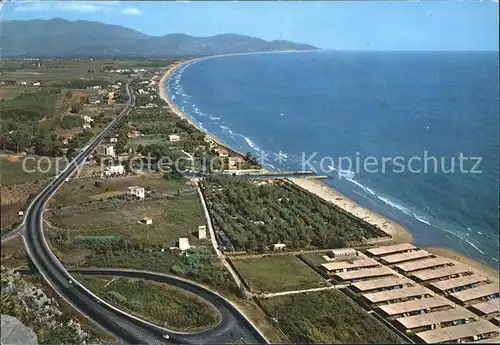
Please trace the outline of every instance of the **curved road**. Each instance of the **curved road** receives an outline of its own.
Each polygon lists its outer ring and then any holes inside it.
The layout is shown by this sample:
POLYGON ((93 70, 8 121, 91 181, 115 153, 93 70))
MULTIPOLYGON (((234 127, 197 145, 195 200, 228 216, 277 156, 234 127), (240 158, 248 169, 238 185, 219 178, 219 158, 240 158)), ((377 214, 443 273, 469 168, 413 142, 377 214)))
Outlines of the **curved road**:
POLYGON ((174 276, 155 272, 132 269, 114 268, 71 268, 68 272, 85 275, 94 276, 106 276, 131 278, 154 281, 177 287, 194 294, 210 303, 217 309, 221 316, 221 322, 213 328, 198 333, 186 334, 174 332, 168 333, 182 335, 191 342, 196 343, 203 343, 224 344, 231 343, 239 339, 243 339, 248 343, 267 343, 266 339, 262 336, 236 308, 225 298, 219 294, 207 288, 189 280, 174 276))
MULTIPOLYGON (((135 97, 128 83, 126 87, 129 100, 126 107, 113 122, 108 125, 105 130, 78 155, 59 176, 54 179, 33 201, 26 212, 24 240, 29 257, 43 277, 51 286, 58 293, 75 308, 102 328, 111 333, 123 341, 130 344, 185 344, 200 343, 196 335, 189 335, 174 333, 136 318, 117 309, 100 299, 76 281, 70 275, 51 251, 43 233, 43 213, 45 205, 49 200, 65 182, 67 178, 71 177, 102 140, 106 134, 113 126, 122 121, 132 108, 135 101, 135 97), (167 339, 163 337, 167 332, 171 336, 167 339)), ((248 321, 241 326, 248 329, 248 334, 259 334, 248 321)), ((259 343, 266 342, 263 337, 257 338, 252 337, 244 341, 259 343)))

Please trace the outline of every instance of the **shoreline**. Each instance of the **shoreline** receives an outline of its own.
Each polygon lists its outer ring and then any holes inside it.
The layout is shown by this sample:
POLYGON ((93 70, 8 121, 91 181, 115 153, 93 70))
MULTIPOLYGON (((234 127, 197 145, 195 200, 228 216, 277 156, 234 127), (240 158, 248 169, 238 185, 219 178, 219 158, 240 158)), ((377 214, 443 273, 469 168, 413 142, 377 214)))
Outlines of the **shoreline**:
POLYGON ((392 237, 392 241, 400 243, 413 243, 414 239, 411 233, 401 225, 369 209, 358 204, 358 203, 344 195, 320 180, 304 178, 289 178, 288 180, 294 184, 316 195, 322 199, 335 205, 358 218, 363 220, 375 226, 387 234, 392 237))
MULTIPOLYGON (((186 120, 189 124, 193 126, 197 129, 205 134, 205 136, 221 147, 222 147, 231 152, 233 152, 242 157, 246 155, 232 148, 214 135, 209 133, 201 127, 194 121, 172 101, 168 95, 167 90, 166 83, 169 78, 173 76, 178 69, 186 65, 207 58, 205 57, 202 58, 198 58, 186 60, 182 60, 171 65, 165 72, 160 79, 158 83, 158 88, 159 96, 163 101, 167 103, 171 110, 178 116, 182 119, 186 120)), ((264 171, 266 169, 261 169, 264 171)))
MULTIPOLYGON (((413 235, 405 228, 400 224, 385 217, 361 205, 337 191, 333 188, 316 179, 298 178, 295 180, 291 177, 290 181, 298 186, 303 188, 323 199, 332 203, 357 217, 366 221, 378 227, 392 237, 392 242, 403 243, 413 243, 414 239, 413 235)), ((178 69, 190 63, 206 58, 206 57, 187 60, 177 62, 170 66, 160 78, 158 88, 161 99, 165 101, 176 115, 185 120, 196 128, 204 133, 209 138, 219 145, 242 156, 244 155, 230 147, 214 135, 201 128, 170 99, 167 93, 166 82, 178 69)), ((428 251, 440 256, 466 264, 483 275, 489 277, 498 277, 498 272, 492 267, 483 265, 479 262, 473 259, 447 248, 430 248, 428 251)))

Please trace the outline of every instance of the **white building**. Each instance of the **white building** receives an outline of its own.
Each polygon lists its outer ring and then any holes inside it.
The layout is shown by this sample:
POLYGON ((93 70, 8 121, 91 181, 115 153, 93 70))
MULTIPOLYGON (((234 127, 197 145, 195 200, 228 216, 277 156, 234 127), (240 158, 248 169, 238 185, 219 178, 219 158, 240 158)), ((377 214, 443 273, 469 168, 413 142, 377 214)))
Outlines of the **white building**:
POLYGON ((35 86, 40 86, 41 85, 40 82, 36 82, 31 85, 35 86))
POLYGON ((147 225, 151 225, 152 223, 152 218, 148 217, 143 217, 141 220, 142 223, 147 225))
POLYGON ((218 156, 222 158, 227 157, 229 156, 229 152, 223 147, 219 147, 215 149, 215 151, 218 155, 218 156))
POLYGON ((82 127, 84 128, 82 129, 90 129, 91 127, 92 126, 88 123, 84 123, 82 127))
POLYGON ((352 248, 343 248, 341 249, 333 249, 331 252, 332 257, 335 259, 340 260, 355 256, 359 255, 358 254, 356 250, 352 248))
POLYGON ((112 137, 111 139, 110 137, 110 142, 115 143, 117 142, 117 138, 116 137, 112 137))
POLYGON ((114 147, 115 146, 110 145, 108 146, 106 146, 106 150, 105 151, 106 155, 111 156, 115 156, 114 147))
POLYGON ((179 246, 179 249, 183 251, 186 250, 190 249, 189 239, 187 238, 179 238, 178 242, 179 246))
POLYGON ((85 123, 89 123, 93 122, 93 118, 89 116, 85 115, 84 117, 83 115, 83 118, 85 122, 85 123))
POLYGON ((136 197, 140 199, 144 199, 145 197, 145 190, 143 187, 137 186, 131 186, 127 188, 126 193, 127 196, 131 196, 136 197))
POLYGON ((205 225, 201 226, 198 226, 198 239, 206 239, 207 236, 206 227, 205 225))
POLYGON ((284 250, 286 247, 287 246, 283 243, 277 243, 273 245, 273 250, 284 250))
POLYGON ((120 165, 116 165, 118 166, 109 166, 105 168, 104 174, 105 176, 118 175, 123 175, 125 172, 124 166, 120 165))
POLYGON ((176 142, 180 140, 180 136, 175 134, 172 134, 168 136, 170 142, 176 142))

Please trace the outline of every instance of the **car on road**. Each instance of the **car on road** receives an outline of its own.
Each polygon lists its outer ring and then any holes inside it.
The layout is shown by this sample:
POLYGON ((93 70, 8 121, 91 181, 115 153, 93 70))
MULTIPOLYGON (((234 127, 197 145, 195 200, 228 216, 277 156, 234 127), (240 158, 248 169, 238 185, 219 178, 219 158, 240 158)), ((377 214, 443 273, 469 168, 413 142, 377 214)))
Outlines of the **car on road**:
POLYGON ((169 339, 171 337, 167 334, 164 334, 162 337, 166 339, 169 339))

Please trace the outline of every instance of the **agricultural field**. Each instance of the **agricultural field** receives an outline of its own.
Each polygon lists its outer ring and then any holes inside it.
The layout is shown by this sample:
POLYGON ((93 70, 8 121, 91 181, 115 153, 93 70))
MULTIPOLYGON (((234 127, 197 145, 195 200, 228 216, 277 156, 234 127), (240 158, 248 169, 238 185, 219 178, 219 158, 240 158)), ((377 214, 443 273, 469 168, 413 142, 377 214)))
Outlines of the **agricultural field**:
POLYGON ((324 252, 322 253, 313 253, 301 254, 303 255, 319 266, 320 265, 328 262, 327 260, 322 257, 326 255, 329 253, 324 252))
MULTIPOLYGON (((38 155, 51 156, 62 156, 65 148, 58 136, 63 134, 76 136, 83 134, 83 116, 96 117, 95 125, 89 130, 90 136, 94 134, 122 108, 126 98, 124 84, 129 76, 105 71, 106 61, 26 61, 16 60, 14 61, 3 61, 0 69, 2 88, 7 90, 2 93, 2 106, 0 110, 0 149, 14 152, 31 151, 38 155), (108 94, 111 90, 115 91, 114 101, 108 104, 108 94), (119 81, 122 85, 115 88, 113 84, 119 81), (101 86, 102 90, 88 89, 101 86)), ((77 149, 82 141, 70 144, 77 149)), ((89 136, 83 135, 83 141, 88 140, 89 136)))
POLYGON ((205 241, 196 239, 192 234, 196 231, 198 226, 205 224, 196 194, 189 194, 174 197, 155 200, 133 201, 125 201, 113 199, 100 202, 96 202, 74 207, 66 207, 53 211, 49 219, 50 223, 56 228, 61 229, 59 233, 66 242, 69 231, 70 241, 77 246, 86 246, 84 237, 115 236, 120 243, 125 242, 130 245, 137 244, 146 248, 156 247, 161 248, 168 248, 175 245, 178 237, 189 237, 192 244, 196 245, 205 241), (143 217, 150 217, 154 221, 150 226, 140 222, 143 217))
POLYGON ((287 336, 292 343, 327 343, 344 344, 367 343, 379 344, 390 343, 400 343, 399 339, 388 329, 377 320, 353 302, 339 291, 333 290, 275 297, 260 300, 266 311, 278 321, 279 327, 287 336))
POLYGON ((132 149, 137 150, 139 146, 144 146, 158 144, 167 142, 167 140, 164 136, 154 135, 144 135, 144 136, 134 139, 129 139, 127 145, 128 147, 132 149))
POLYGON ((181 289, 160 283, 132 279, 75 275, 76 279, 100 297, 120 309, 158 325, 175 331, 186 332, 197 332, 214 326, 220 321, 221 317, 215 307, 194 295, 181 289))
POLYGON ((261 258, 241 259, 233 259, 232 262, 238 271, 249 286, 252 292, 259 293, 268 293, 297 290, 307 289, 327 286, 328 284, 315 272, 293 255, 276 255, 274 256, 266 256, 261 258))
POLYGON ((159 174, 144 173, 136 176, 130 176, 119 178, 108 179, 90 178, 73 179, 63 185, 56 195, 52 198, 50 203, 54 207, 60 207, 107 199, 112 197, 123 196, 127 187, 134 186, 141 186, 153 193, 163 194, 164 193, 171 194, 178 190, 187 188, 184 181, 172 180, 165 179, 159 174))
POLYGON ((58 172, 63 170, 67 162, 64 157, 57 158, 15 154, 2 153, 0 156, 1 182, 3 186, 8 186, 30 182, 34 182, 40 180, 44 180, 55 176, 58 172))
POLYGON ((56 175, 58 163, 62 170, 66 163, 64 160, 57 162, 55 158, 29 156, 13 154, 0 154, 0 171, 1 185, 0 189, 1 201, 0 209, 1 221, 1 233, 3 234, 9 231, 22 221, 22 216, 18 216, 20 211, 25 211, 26 205, 32 197, 42 190, 50 181, 50 178, 56 175))
MULTIPOLYGON (((136 63, 132 61, 111 61, 89 60, 41 60, 35 61, 13 60, 6 60, 2 62, 2 80, 13 79, 20 81, 32 82, 39 81, 49 83, 66 83, 67 81, 88 80, 95 79, 111 83, 124 77, 119 74, 103 71, 103 67, 110 68, 114 67, 121 68, 128 68, 129 64, 136 63)), ((28 88, 33 86, 27 85, 28 88)))
MULTIPOLYGON (((91 138, 107 123, 113 119, 122 107, 124 89, 116 89, 117 104, 107 105, 107 88, 118 80, 126 80, 128 76, 104 71, 105 61, 49 61, 8 60, 2 62, 0 81, 2 90, 0 113, 0 132, 1 205, 1 230, 2 234, 11 230, 22 220, 17 213, 25 209, 29 200, 41 190, 57 172, 63 169, 67 162, 66 156, 83 146, 91 138), (84 116, 89 116, 95 119, 93 127, 83 130, 84 116), (97 85, 101 86, 105 90, 86 89, 97 85)), ((121 65, 118 61, 110 65, 121 65)))
POLYGON ((258 184, 250 178, 218 175, 212 175, 203 180, 202 189, 210 210, 216 231, 223 231, 227 236, 237 251, 242 250, 253 252, 266 252, 273 244, 281 242, 286 244, 287 249, 310 249, 341 248, 359 245, 369 239, 385 235, 381 230, 316 197, 283 180, 272 180, 264 184, 258 184))
POLYGON ((46 214, 46 235, 53 251, 67 267, 116 267, 145 269, 159 272, 172 273, 199 281, 226 291, 236 292, 229 274, 222 266, 214 254, 209 239, 200 240, 195 236, 198 226, 206 224, 196 189, 179 190, 182 182, 159 178, 139 177, 104 180, 102 186, 96 187, 92 181, 75 180, 57 194, 51 208, 46 214), (152 191, 157 193, 157 198, 142 200, 129 200, 107 194, 108 198, 102 201, 102 193, 123 192, 127 185, 150 186, 152 191), (180 251, 168 248, 177 246, 178 237, 187 237, 194 248, 181 255, 180 251), (144 217, 152 217, 152 224, 146 225, 139 221, 144 217), (79 184, 85 188, 76 187, 79 184))

